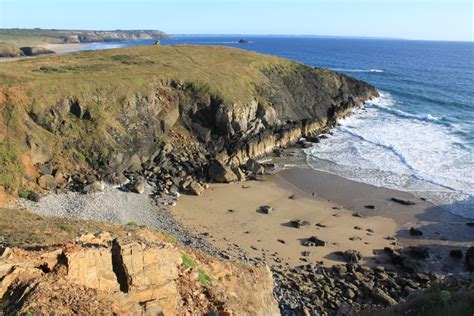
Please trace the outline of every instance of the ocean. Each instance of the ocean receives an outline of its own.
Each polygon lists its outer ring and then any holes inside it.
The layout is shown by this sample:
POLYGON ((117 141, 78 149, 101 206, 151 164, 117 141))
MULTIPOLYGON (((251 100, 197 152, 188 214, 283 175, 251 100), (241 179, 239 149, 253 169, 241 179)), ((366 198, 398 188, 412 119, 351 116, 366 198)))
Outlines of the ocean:
MULTIPOLYGON (((225 45, 291 59, 311 66, 328 68, 363 80, 375 86, 381 94, 379 98, 367 102, 364 109, 355 110, 353 114, 340 122, 336 128, 321 142, 306 150, 308 164, 311 168, 372 185, 407 191, 441 205, 451 213, 468 218, 474 217, 474 42, 449 42, 312 37, 244 36, 251 43, 239 44, 240 36, 176 36, 161 41, 162 45, 183 44, 210 45, 225 45)), ((86 49, 109 48, 151 43, 149 41, 97 44, 86 49)))

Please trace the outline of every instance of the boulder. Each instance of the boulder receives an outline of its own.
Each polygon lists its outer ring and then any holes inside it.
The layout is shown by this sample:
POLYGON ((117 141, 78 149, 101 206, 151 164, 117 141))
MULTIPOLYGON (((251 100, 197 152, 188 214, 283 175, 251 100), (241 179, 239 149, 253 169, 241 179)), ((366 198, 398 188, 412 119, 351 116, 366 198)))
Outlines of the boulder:
POLYGON ((95 193, 97 192, 101 192, 105 189, 105 185, 103 181, 95 181, 87 185, 83 188, 83 192, 87 194, 95 193))
POLYGON ((237 177, 238 181, 245 181, 246 179, 245 173, 238 167, 234 167, 230 169, 234 172, 237 177))
POLYGON ((467 250, 466 257, 466 262, 468 269, 472 272, 474 272, 474 245, 467 250))
POLYGON ((348 250, 343 253, 343 257, 346 262, 351 263, 358 263, 362 258, 362 256, 360 252, 356 250, 348 250))
POLYGON ((249 172, 260 175, 264 174, 265 170, 263 166, 255 160, 254 159, 251 159, 247 160, 245 167, 249 172))
POLYGON ((34 191, 29 191, 28 194, 27 199, 34 202, 39 202, 41 197, 40 194, 34 191))
POLYGON ((224 164, 217 160, 212 160, 209 165, 208 171, 208 175, 211 180, 217 182, 224 183, 228 183, 237 181, 238 179, 237 175, 228 167, 224 165, 224 164))
POLYGON ((188 189, 191 193, 195 195, 200 196, 202 195, 204 191, 204 187, 202 185, 195 181, 193 181, 188 185, 188 189))
POLYGON ((55 178, 51 175, 42 175, 38 180, 38 185, 42 188, 46 190, 52 190, 56 188, 57 184, 57 182, 55 178))
POLYGON ((131 191, 139 194, 143 194, 145 191, 145 181, 141 180, 138 180, 130 186, 130 189, 131 191))
POLYGON ((386 293, 381 289, 377 287, 372 289, 371 296, 374 300, 387 306, 394 305, 397 303, 390 295, 386 293))

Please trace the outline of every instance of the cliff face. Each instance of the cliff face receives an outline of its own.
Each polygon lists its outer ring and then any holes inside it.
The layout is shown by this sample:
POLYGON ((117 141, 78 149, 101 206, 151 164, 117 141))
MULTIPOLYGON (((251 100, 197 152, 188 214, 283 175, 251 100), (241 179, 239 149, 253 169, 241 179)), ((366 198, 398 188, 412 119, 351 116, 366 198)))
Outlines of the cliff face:
POLYGON ((22 65, 11 63, 0 74, 3 82, 0 99, 3 109, 0 121, 0 145, 11 151, 1 168, 8 174, 18 173, 18 169, 30 170, 29 179, 33 182, 41 176, 37 183, 46 189, 64 188, 76 184, 85 185, 96 179, 122 183, 123 173, 136 173, 155 182, 162 182, 163 178, 172 177, 178 187, 190 177, 201 183, 211 180, 208 175, 209 161, 214 159, 234 170, 229 179, 241 178, 238 168, 249 159, 267 154, 276 148, 289 146, 303 137, 315 134, 333 125, 336 119, 347 114, 352 108, 377 95, 376 90, 368 84, 328 70, 316 69, 283 59, 222 47, 163 47, 142 47, 83 53, 32 60, 22 65))
MULTIPOLYGON (((43 233, 43 242, 27 244, 22 247, 0 247, 0 311, 8 315, 17 314, 49 314, 53 310, 58 314, 169 315, 201 315, 211 312, 226 311, 237 314, 276 315, 280 312, 272 294, 273 284, 271 273, 267 267, 258 268, 226 262, 175 245, 163 235, 143 228, 95 224, 100 230, 70 239, 65 238, 53 244, 43 233), (111 227, 112 233, 102 230, 111 227), (125 237, 111 236, 116 234, 129 236, 125 237)), ((54 219, 45 219, 20 211, 9 211, 0 209, 0 217, 8 216, 28 222, 32 216, 37 218, 32 229, 54 230, 57 224, 54 219)), ((84 223, 62 220, 56 233, 61 236, 62 227, 68 225, 68 231, 78 233, 84 223)), ((16 234, 29 234, 19 228, 16 234)), ((3 243, 12 243, 6 238, 3 243)))

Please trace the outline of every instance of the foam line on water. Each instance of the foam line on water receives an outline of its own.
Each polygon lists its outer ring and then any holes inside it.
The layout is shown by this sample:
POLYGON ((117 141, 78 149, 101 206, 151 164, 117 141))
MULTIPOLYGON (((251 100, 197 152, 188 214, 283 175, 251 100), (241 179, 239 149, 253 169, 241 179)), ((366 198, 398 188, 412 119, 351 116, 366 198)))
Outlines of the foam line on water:
POLYGON ((380 69, 355 69, 337 68, 331 68, 332 70, 342 72, 346 72, 363 73, 384 73, 384 70, 380 69))

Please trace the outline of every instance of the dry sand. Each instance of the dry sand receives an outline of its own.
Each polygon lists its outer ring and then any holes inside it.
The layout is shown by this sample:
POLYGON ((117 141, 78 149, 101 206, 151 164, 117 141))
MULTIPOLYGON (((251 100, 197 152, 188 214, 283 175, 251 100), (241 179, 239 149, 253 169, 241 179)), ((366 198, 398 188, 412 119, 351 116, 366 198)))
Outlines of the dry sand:
POLYGON ((209 233, 208 242, 222 249, 233 249, 232 244, 237 244, 252 257, 266 257, 268 264, 278 263, 273 259, 272 254, 277 253, 282 262, 292 265, 305 263, 300 260, 303 251, 310 251, 311 255, 305 258, 310 262, 322 261, 326 264, 334 264, 342 259, 333 252, 355 249, 360 251, 367 263, 372 262, 373 250, 390 246, 391 241, 383 238, 395 235, 397 225, 393 219, 376 216, 362 218, 354 217, 353 212, 339 208, 337 204, 309 196, 298 189, 284 188, 273 175, 263 182, 254 181, 229 184, 214 184, 200 197, 183 195, 177 205, 171 210, 177 220, 196 233, 209 233), (300 243, 311 236, 316 236, 328 244, 323 247, 306 247, 300 243), (288 223, 294 219, 310 222, 309 226, 298 228, 293 227, 288 223), (271 205, 275 211, 270 214, 263 214, 257 211, 261 205, 271 205), (350 240, 351 237, 360 237, 361 240, 350 240), (289 195, 296 195, 295 199, 290 199, 289 195), (316 227, 317 223, 327 227, 316 227), (370 233, 366 230, 371 229, 375 233, 370 233), (358 225, 362 230, 355 229, 358 225))

